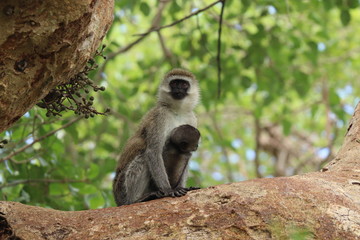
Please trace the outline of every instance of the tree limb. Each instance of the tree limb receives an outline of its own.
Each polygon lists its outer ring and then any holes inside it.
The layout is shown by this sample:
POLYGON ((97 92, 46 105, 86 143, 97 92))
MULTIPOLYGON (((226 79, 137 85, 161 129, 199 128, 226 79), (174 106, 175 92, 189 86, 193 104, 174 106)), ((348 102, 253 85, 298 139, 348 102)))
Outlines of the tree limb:
POLYGON ((221 39, 223 16, 225 4, 226 0, 222 0, 221 3, 222 3, 220 15, 219 22, 218 34, 217 51, 217 66, 218 88, 218 96, 216 97, 220 98, 221 94, 221 39))
POLYGON ((17 180, 7 183, 0 185, 0 189, 4 189, 3 188, 15 186, 21 184, 41 183, 72 183, 87 182, 90 180, 86 179, 78 180, 74 179, 27 179, 23 180, 17 180))
POLYGON ((163 29, 171 27, 177 25, 177 24, 182 22, 192 17, 197 15, 202 12, 203 12, 217 4, 217 3, 225 1, 223 0, 218 0, 207 6, 203 8, 193 12, 190 14, 184 17, 169 24, 158 27, 155 27, 151 29, 144 33, 136 34, 138 36, 148 35, 149 33, 162 30, 163 29))
POLYGON ((2 227, 6 227, 7 231, 0 232, 2 238, 13 237, 18 237, 22 239, 127 239, 188 239, 289 239, 293 234, 304 233, 308 239, 346 239, 351 240, 360 238, 360 186, 360 105, 358 103, 343 145, 335 159, 321 172, 315 172, 297 176, 266 179, 258 179, 217 186, 190 192, 185 196, 177 198, 165 198, 147 202, 110 208, 82 211, 60 211, 10 202, 0 202, 0 223, 2 227))
POLYGON ((65 124, 59 128, 52 131, 36 139, 32 142, 31 143, 24 146, 15 151, 8 155, 3 158, 0 159, 0 163, 5 161, 20 153, 24 151, 35 144, 35 143, 39 142, 61 130, 68 127, 79 120, 83 118, 82 117, 78 117, 65 124))
MULTIPOLYGON (((101 78, 101 74, 104 70, 109 60, 113 59, 117 56, 128 51, 141 42, 148 36, 150 32, 145 33, 147 34, 143 34, 135 40, 127 45, 123 47, 122 47, 115 51, 108 54, 105 61, 97 71, 97 72, 94 78, 95 80, 99 80, 101 78)), ((169 2, 169 0, 165 1, 160 1, 160 5, 152 21, 152 23, 149 29, 151 30, 152 29, 156 28, 160 24, 162 13, 165 7, 169 2)))

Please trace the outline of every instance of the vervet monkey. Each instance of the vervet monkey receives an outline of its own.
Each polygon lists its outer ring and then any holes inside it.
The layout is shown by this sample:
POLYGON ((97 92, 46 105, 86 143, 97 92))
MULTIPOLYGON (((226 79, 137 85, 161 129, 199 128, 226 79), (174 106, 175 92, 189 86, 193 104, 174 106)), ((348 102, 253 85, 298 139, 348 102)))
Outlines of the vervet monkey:
POLYGON ((187 176, 187 165, 192 151, 196 150, 200 136, 200 134, 196 128, 197 124, 197 120, 193 111, 199 100, 199 88, 198 83, 193 74, 185 70, 179 69, 174 69, 166 74, 158 90, 158 100, 156 106, 145 115, 139 127, 134 136, 130 138, 126 144, 118 162, 115 178, 113 184, 113 190, 115 201, 118 206, 155 199, 168 196, 175 197, 184 196, 186 192, 198 188, 185 188, 185 184, 187 176))

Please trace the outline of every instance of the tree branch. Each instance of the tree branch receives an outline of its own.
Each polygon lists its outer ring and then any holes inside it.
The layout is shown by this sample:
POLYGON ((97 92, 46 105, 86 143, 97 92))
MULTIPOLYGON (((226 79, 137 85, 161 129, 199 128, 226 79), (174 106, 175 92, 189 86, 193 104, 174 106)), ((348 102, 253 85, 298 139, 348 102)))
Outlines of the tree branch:
MULTIPOLYGON (((159 8, 157 13, 154 18, 151 26, 147 32, 133 35, 135 36, 139 36, 136 40, 130 43, 124 47, 119 48, 117 51, 111 53, 106 56, 107 57, 105 61, 98 70, 94 78, 95 80, 99 80, 101 78, 101 74, 104 70, 109 60, 113 59, 114 58, 120 54, 124 53, 128 51, 133 47, 145 39, 149 34, 153 32, 157 32, 163 29, 171 27, 188 19, 199 14, 200 13, 205 11, 217 4, 217 3, 222 2, 222 3, 226 0, 218 0, 209 5, 190 14, 186 16, 167 25, 162 26, 158 26, 164 8, 169 1, 160 1, 161 4, 159 8)), ((222 7, 222 11, 223 13, 223 9, 222 7)))
MULTIPOLYGON (((234 182, 234 178, 232 172, 232 167, 229 159, 229 155, 225 146, 222 146, 224 144, 221 144, 221 149, 223 155, 225 159, 227 172, 227 177, 229 182, 234 182)), ((221 143, 225 141, 224 140, 221 129, 220 129, 216 120, 214 116, 212 116, 211 119, 213 123, 213 126, 219 138, 221 143)))
POLYGON ((223 17, 225 2, 227 0, 221 0, 222 4, 221 9, 219 23, 218 34, 217 53, 217 66, 218 88, 218 96, 216 97, 220 98, 221 94, 221 37, 222 29, 223 17))
POLYGON ((184 17, 169 24, 158 27, 156 27, 144 33, 136 34, 134 35, 139 36, 147 35, 150 33, 155 31, 159 31, 163 29, 171 27, 188 19, 199 14, 199 13, 203 12, 212 7, 218 3, 220 2, 224 2, 226 0, 218 0, 207 6, 192 13, 184 17))
POLYGON ((340 172, 346 176, 350 176, 352 172, 354 177, 358 177, 358 173, 360 168, 360 162, 359 158, 360 154, 360 103, 358 103, 355 109, 354 114, 349 125, 348 129, 343 145, 340 149, 335 158, 329 163, 324 167, 322 169, 323 172, 328 171, 333 171, 340 172))
POLYGON ((161 48, 162 48, 165 59, 167 59, 172 67, 176 66, 176 59, 175 59, 173 54, 172 53, 166 46, 164 38, 161 33, 160 31, 156 32, 158 33, 158 37, 160 42, 161 48))
POLYGON ((14 181, 4 184, 0 185, 0 189, 4 189, 3 188, 15 186, 21 184, 40 183, 72 183, 87 182, 90 180, 86 179, 81 180, 67 179, 27 179, 25 180, 18 180, 14 181))
POLYGON ((5 157, 0 159, 0 163, 5 161, 20 153, 24 151, 36 143, 41 141, 46 138, 54 134, 60 130, 61 130, 68 127, 79 120, 83 118, 82 117, 78 117, 74 119, 66 124, 65 124, 61 127, 50 132, 36 139, 31 143, 22 147, 15 151, 5 157))
POLYGON ((138 38, 134 41, 125 46, 118 49, 117 51, 109 53, 106 57, 105 61, 98 70, 94 78, 95 80, 99 80, 102 72, 103 72, 106 66, 109 61, 110 60, 114 58, 120 54, 124 53, 128 51, 147 37, 151 31, 149 30, 156 28, 160 24, 162 13, 165 7, 169 2, 170 1, 160 1, 160 5, 157 12, 154 17, 151 25, 148 32, 145 34, 143 34, 138 38))
POLYGON ((260 164, 259 153, 260 155, 260 136, 261 128, 260 121, 254 114, 255 128, 255 157, 254 159, 255 171, 257 178, 261 178, 263 177, 259 170, 260 164))

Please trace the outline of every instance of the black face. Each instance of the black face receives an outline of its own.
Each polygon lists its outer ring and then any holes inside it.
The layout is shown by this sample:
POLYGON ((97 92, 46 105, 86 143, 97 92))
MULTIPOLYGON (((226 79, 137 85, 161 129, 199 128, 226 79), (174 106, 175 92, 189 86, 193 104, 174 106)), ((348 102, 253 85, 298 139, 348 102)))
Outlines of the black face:
POLYGON ((179 79, 175 79, 171 81, 169 85, 171 90, 171 92, 170 93, 173 98, 177 100, 180 100, 186 97, 188 94, 187 92, 190 86, 189 82, 185 80, 179 79))

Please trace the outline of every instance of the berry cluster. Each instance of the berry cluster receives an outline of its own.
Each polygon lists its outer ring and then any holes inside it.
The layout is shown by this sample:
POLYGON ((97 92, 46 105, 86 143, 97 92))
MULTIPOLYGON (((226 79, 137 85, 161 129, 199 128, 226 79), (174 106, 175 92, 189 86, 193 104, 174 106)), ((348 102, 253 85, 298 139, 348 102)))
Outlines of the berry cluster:
MULTIPOLYGON (((47 110, 46 117, 55 116, 61 116, 61 112, 69 110, 74 112, 75 114, 82 115, 86 118, 93 117, 98 114, 103 115, 110 111, 109 107, 105 112, 98 112, 93 106, 94 97, 90 95, 90 90, 93 90, 95 92, 100 91, 104 91, 105 87, 96 85, 88 76, 89 72, 97 68, 98 66, 92 57, 88 62, 84 69, 72 78, 71 78, 69 82, 58 86, 52 90, 37 105, 38 106, 47 110)), ((94 57, 99 56, 105 58, 103 55, 103 51, 106 45, 103 45, 101 49, 96 52, 94 57)))

